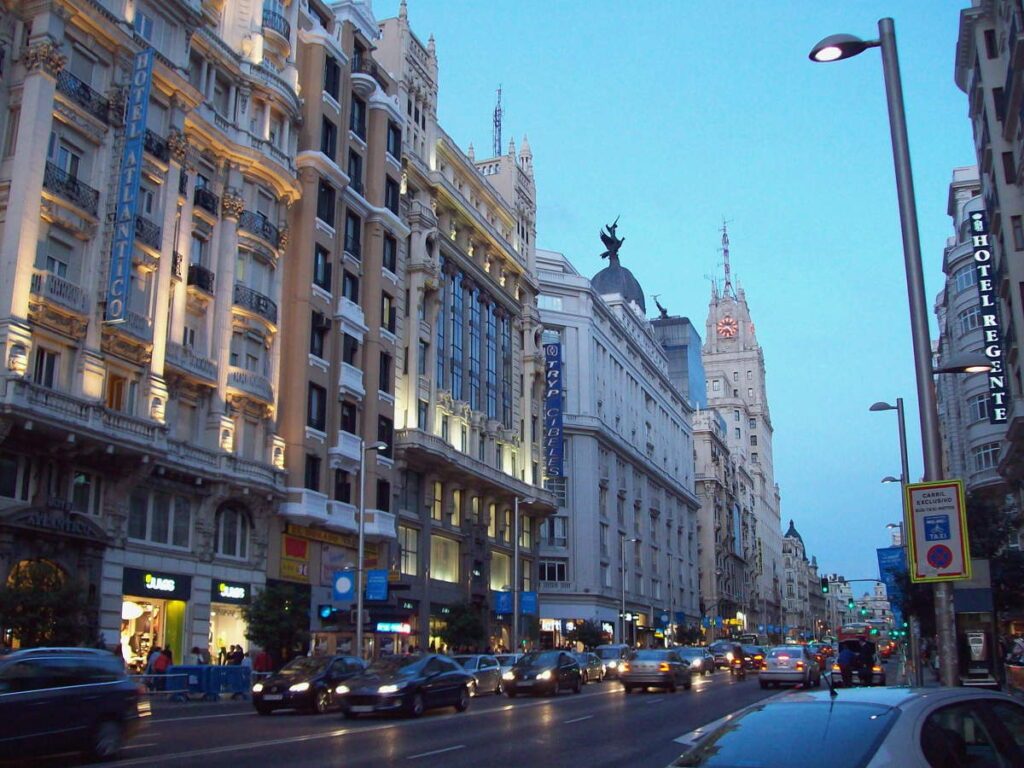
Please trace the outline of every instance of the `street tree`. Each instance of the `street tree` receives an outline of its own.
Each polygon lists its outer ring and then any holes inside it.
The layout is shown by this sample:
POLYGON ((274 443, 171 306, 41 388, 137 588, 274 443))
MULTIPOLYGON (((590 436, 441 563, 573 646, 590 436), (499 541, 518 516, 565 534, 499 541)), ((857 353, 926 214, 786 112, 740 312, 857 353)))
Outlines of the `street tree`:
POLYGON ((302 653, 309 636, 309 622, 308 599, 298 587, 283 583, 268 584, 264 590, 254 597, 250 605, 243 608, 244 618, 248 625, 245 637, 270 653, 276 668, 294 656, 302 653))
POLYGON ((447 619, 447 623, 440 635, 445 644, 451 649, 470 648, 481 648, 486 645, 486 627, 478 608, 465 602, 452 607, 447 619))
POLYGON ((44 646, 76 646, 94 643, 98 636, 95 615, 95 606, 89 602, 84 587, 47 560, 20 562, 12 571, 7 581, 0 589, 0 626, 11 632, 22 648, 44 646))
POLYGON ((575 624, 574 629, 568 633, 567 638, 570 642, 580 642, 586 649, 591 649, 601 644, 605 641, 605 636, 600 622, 594 619, 589 619, 579 623, 575 624))

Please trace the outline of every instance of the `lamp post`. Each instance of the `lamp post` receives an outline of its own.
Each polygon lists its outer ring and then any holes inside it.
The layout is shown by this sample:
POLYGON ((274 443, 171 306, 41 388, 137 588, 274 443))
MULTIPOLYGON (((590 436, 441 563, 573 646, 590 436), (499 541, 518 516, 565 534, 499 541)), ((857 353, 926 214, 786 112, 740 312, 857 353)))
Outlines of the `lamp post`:
POLYGON ((620 642, 625 642, 626 628, 625 616, 626 612, 626 542, 635 542, 640 540, 636 537, 626 538, 625 534, 621 532, 620 539, 621 587, 620 635, 620 642))
MULTIPOLYGON (((865 41, 850 35, 834 35, 820 41, 810 52, 809 59, 818 62, 830 62, 858 55, 868 48, 880 47, 881 51, 902 234, 923 452, 925 481, 938 481, 942 475, 940 431, 933 381, 932 356, 927 303, 925 295, 916 208, 900 72, 893 19, 883 18, 878 21, 879 40, 865 41)), ((934 587, 934 596, 941 678, 943 685, 957 685, 958 660, 951 586, 948 582, 937 582, 934 587)))
POLYGON ((364 560, 365 538, 365 455, 371 451, 382 451, 388 448, 387 444, 383 442, 377 442, 367 446, 364 440, 360 437, 360 492, 358 526, 357 565, 357 585, 356 651, 360 659, 366 658, 363 644, 364 628, 364 560))
POLYGON ((513 653, 518 653, 519 625, 520 581, 520 521, 519 510, 520 504, 525 505, 535 503, 533 498, 520 499, 517 495, 514 499, 514 531, 513 535, 514 539, 513 546, 514 553, 513 562, 513 611, 511 640, 513 653))

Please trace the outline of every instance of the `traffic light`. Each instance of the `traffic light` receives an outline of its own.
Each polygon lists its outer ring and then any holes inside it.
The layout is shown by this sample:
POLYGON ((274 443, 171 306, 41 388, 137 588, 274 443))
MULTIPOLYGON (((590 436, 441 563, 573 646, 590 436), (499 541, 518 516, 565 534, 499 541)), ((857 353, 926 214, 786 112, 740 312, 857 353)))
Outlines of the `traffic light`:
POLYGON ((318 607, 318 616, 322 623, 333 623, 335 620, 336 609, 330 604, 320 604, 318 607))
POLYGON ((855 607, 855 603, 853 599, 854 598, 849 598, 847 604, 848 610, 853 611, 855 607))
POLYGON ((820 578, 821 591, 824 595, 829 593, 829 581, 827 577, 820 578))

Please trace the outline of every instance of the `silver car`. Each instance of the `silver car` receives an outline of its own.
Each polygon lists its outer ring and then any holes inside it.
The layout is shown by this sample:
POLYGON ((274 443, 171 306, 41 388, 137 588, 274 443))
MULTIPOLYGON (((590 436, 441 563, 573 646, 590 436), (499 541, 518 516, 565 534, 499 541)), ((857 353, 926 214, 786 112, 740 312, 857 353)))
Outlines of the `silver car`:
POLYGON ((510 672, 513 666, 523 654, 519 653, 503 653, 501 654, 496 654, 495 657, 499 662, 501 674, 503 679, 506 673, 510 672))
POLYGON ((642 649, 637 651, 626 661, 620 664, 618 676, 626 694, 635 689, 646 689, 652 687, 664 688, 671 692, 675 692, 679 686, 689 690, 692 686, 692 673, 689 663, 680 657, 674 649, 642 649))
POLYGON ((802 685, 806 688, 821 685, 822 672, 814 655, 809 652, 806 646, 797 645, 775 647, 767 651, 759 676, 760 687, 764 689, 772 685, 791 684, 802 685))
POLYGON ((474 696, 486 693, 502 694, 503 688, 501 667, 497 658, 493 655, 481 654, 474 654, 470 655, 459 655, 451 657, 475 678, 470 688, 470 694, 474 696))

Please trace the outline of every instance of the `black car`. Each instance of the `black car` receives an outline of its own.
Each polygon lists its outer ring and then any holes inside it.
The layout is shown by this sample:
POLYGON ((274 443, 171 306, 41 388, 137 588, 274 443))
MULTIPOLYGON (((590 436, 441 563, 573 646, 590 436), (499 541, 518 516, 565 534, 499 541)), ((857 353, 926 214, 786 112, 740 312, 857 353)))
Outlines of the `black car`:
POLYGON ((710 644, 708 647, 709 652, 713 655, 715 668, 718 669, 722 668, 729 669, 730 665, 730 659, 728 655, 732 652, 735 645, 734 641, 725 640, 721 640, 710 644))
POLYGON ((259 715, 268 715, 276 709, 295 709, 322 714, 336 703, 334 691, 338 684, 364 671, 365 665, 359 658, 343 655, 328 656, 298 657, 289 662, 276 673, 252 686, 252 703, 259 715))
POLYGON ((760 670, 763 665, 767 651, 764 647, 753 645, 741 645, 744 656, 744 667, 748 670, 760 670))
POLYGON ((569 651, 536 651, 524 654, 504 677, 505 690, 509 697, 513 698, 520 693, 544 694, 555 695, 562 689, 568 689, 579 694, 582 688, 582 672, 578 662, 569 651))
POLYGON ((476 679, 449 657, 433 654, 385 657, 375 662, 363 673, 338 686, 335 693, 345 717, 350 718, 363 714, 386 712, 400 712, 417 717, 428 709, 450 706, 461 712, 468 708, 471 688, 476 679))
POLYGON ((94 759, 111 760, 117 757, 125 740, 133 736, 139 728, 142 718, 150 716, 149 702, 141 699, 139 687, 126 676, 122 659, 107 651, 81 648, 43 648, 15 652, 0 658, 0 757, 17 758, 73 751, 84 751, 94 759))

